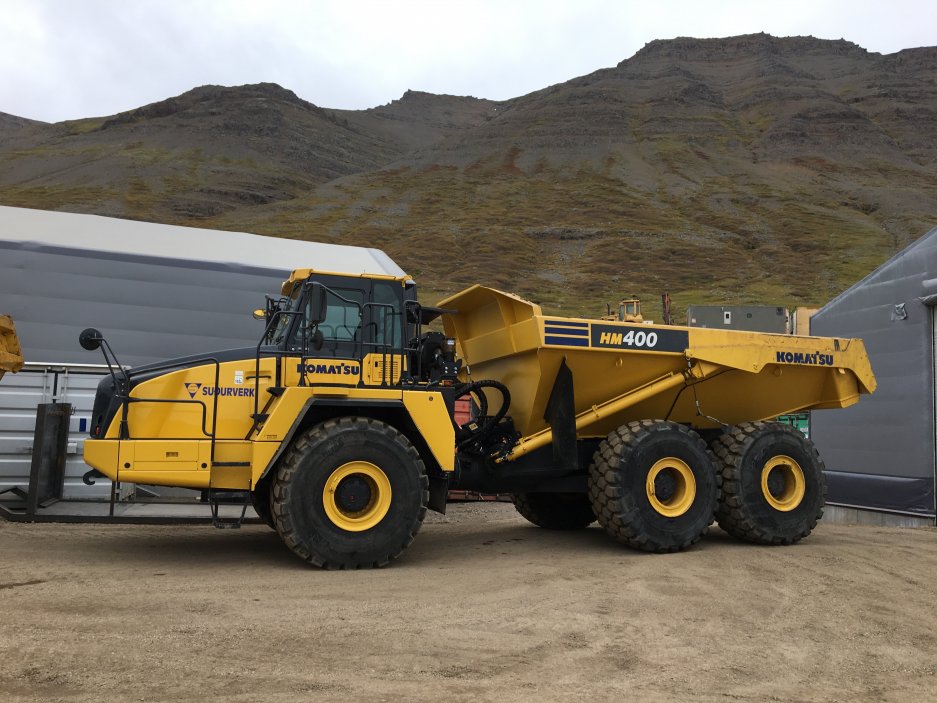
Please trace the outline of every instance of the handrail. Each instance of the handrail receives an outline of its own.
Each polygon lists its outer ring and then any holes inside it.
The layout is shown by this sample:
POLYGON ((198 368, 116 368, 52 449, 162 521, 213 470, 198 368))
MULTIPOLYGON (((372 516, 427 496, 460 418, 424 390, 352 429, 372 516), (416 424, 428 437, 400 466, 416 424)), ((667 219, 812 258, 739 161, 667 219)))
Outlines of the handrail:
MULTIPOLYGON (((274 326, 274 324, 280 316, 294 316, 302 314, 301 310, 291 311, 277 310, 271 317, 265 328, 264 332, 256 346, 254 383, 255 387, 254 400, 254 416, 259 415, 260 371, 260 363, 263 346, 274 326)), ((280 356, 281 350, 278 349, 268 352, 271 356, 280 356)), ((276 380, 278 386, 280 381, 279 374, 281 371, 278 364, 278 377, 276 380)), ((257 423, 255 418, 255 428, 257 423)))
MULTIPOLYGON (((215 367, 215 373, 212 412, 212 425, 210 434, 206 432, 205 423, 205 415, 207 408, 203 401, 180 399, 130 398, 129 391, 124 395, 121 391, 121 384, 116 384, 117 391, 115 397, 121 401, 121 417, 119 439, 132 439, 129 423, 129 404, 141 402, 174 403, 188 404, 197 403, 203 405, 202 433, 210 438, 211 442, 210 459, 214 461, 217 427, 218 390, 220 379, 220 361, 214 357, 202 357, 200 358, 165 363, 147 367, 142 371, 148 374, 154 372, 180 367, 185 368, 204 362, 213 363, 215 367)), ((129 382, 131 375, 124 371, 124 381, 129 382)))
MULTIPOLYGON (((416 339, 419 340, 422 336, 422 314, 421 316, 422 306, 417 300, 404 300, 404 310, 403 308, 404 322, 407 318, 408 304, 414 308, 414 314, 416 325, 416 339)), ((422 378, 422 354, 416 354, 417 373, 416 378, 422 378)), ((414 382, 413 369, 408 369, 411 384, 414 382)))
POLYGON ((201 431, 207 438, 212 436, 206 427, 207 417, 207 406, 205 402, 200 400, 146 398, 136 398, 130 397, 128 403, 170 403, 193 404, 200 405, 202 410, 201 431))

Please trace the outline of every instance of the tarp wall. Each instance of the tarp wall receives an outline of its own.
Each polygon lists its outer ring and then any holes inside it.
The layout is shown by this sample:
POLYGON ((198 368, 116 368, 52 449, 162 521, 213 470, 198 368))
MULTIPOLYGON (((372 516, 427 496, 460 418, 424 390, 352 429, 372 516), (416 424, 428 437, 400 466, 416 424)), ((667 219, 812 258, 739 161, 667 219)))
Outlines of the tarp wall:
POLYGON ((811 320, 811 334, 826 336, 858 337, 864 339, 879 386, 876 392, 849 409, 832 411, 811 412, 811 434, 828 468, 828 501, 833 503, 931 516, 935 515, 935 425, 934 330, 930 296, 937 294, 937 227, 820 310, 811 320))
POLYGON ((101 352, 87 352, 77 345, 78 333, 89 325, 102 331, 123 364, 134 366, 180 356, 256 345, 264 324, 252 318, 252 311, 263 306, 265 294, 277 294, 292 269, 308 267, 340 272, 403 275, 403 271, 380 250, 274 238, 248 234, 153 224, 95 216, 0 207, 0 312, 13 314, 26 361, 48 363, 101 363, 101 352))

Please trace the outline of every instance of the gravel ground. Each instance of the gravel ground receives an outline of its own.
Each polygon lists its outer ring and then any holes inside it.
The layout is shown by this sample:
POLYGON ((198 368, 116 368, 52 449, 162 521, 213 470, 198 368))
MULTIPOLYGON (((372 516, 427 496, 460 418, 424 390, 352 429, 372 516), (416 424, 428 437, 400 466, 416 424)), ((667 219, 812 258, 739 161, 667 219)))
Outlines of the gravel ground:
POLYGON ((937 530, 822 525, 802 544, 785 548, 757 547, 734 541, 716 528, 694 550, 672 555, 644 555, 615 545, 598 527, 576 533, 555 533, 528 525, 506 504, 453 505, 448 518, 430 517, 412 547, 388 569, 357 572, 326 572, 308 568, 291 555, 268 528, 249 525, 238 531, 211 528, 0 523, 0 701, 345 701, 351 698, 394 701, 622 701, 929 701, 937 698, 937 530))

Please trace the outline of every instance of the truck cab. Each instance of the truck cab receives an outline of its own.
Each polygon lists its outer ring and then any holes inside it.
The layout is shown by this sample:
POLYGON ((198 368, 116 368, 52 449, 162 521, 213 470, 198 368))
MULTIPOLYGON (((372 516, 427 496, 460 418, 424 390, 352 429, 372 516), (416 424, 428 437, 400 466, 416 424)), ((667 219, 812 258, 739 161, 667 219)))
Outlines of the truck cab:
MULTIPOLYGON (((83 332, 82 345, 91 349, 103 346, 113 373, 100 382, 94 406, 91 437, 85 444, 85 460, 97 472, 115 481, 186 487, 210 491, 249 491, 258 514, 273 527, 270 493, 276 467, 287 450, 309 429, 339 418, 365 418, 384 433, 403 438, 416 456, 427 494, 424 504, 444 512, 448 479, 455 467, 454 403, 457 391, 459 366, 454 357, 454 344, 439 332, 423 332, 423 326, 443 311, 419 305, 415 283, 405 276, 342 274, 299 268, 283 284, 280 297, 269 297, 261 315, 266 326, 256 347, 214 352, 123 370, 97 330, 83 332)), ((380 482, 373 478, 359 482, 377 495, 380 482)), ((361 475, 376 474, 377 469, 369 469, 361 475)))

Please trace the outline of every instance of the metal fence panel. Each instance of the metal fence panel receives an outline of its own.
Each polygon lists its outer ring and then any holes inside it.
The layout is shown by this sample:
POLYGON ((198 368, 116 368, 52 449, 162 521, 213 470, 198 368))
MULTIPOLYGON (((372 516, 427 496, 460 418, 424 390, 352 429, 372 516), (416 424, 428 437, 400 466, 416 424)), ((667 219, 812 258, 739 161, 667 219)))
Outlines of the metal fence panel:
POLYGON ((66 402, 73 404, 74 412, 70 420, 63 497, 67 499, 108 498, 112 484, 106 479, 98 479, 93 487, 83 484, 82 475, 90 469, 83 461, 83 444, 88 432, 95 392, 99 381, 107 371, 95 365, 50 365, 28 364, 19 374, 6 374, 0 385, 0 490, 16 486, 25 491, 28 487, 36 416, 36 406, 41 403, 66 402))

